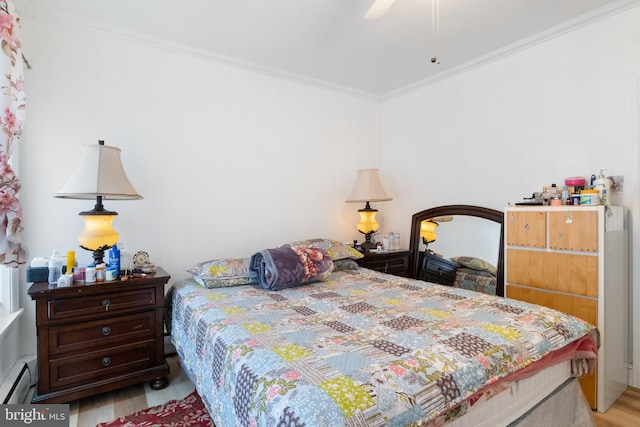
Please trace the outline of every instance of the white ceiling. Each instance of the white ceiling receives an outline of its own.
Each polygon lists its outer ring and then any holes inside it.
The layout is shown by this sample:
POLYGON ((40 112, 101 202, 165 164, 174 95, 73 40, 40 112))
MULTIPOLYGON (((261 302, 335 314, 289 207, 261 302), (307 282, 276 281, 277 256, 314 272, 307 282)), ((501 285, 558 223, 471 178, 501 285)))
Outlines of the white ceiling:
MULTIPOLYGON (((373 97, 389 96, 521 48, 528 45, 639 4, 640 0, 440 0, 440 35, 438 44, 434 43, 432 20, 432 0, 397 0, 385 16, 374 22, 362 18, 374 0, 38 0, 12 0, 20 14, 108 31, 112 30, 149 41, 164 43, 218 60, 262 71, 318 83, 373 97), (437 50, 440 64, 429 61, 437 50)), ((38 58, 28 58, 36 66, 38 58)))

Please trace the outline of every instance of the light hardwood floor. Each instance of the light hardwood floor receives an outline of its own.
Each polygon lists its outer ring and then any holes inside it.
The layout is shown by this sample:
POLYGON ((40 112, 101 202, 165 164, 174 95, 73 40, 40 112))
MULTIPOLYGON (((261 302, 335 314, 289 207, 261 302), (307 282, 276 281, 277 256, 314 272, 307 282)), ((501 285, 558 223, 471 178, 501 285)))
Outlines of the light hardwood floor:
MULTIPOLYGON (((110 421, 119 417, 176 399, 182 399, 194 390, 193 384, 188 380, 179 363, 176 355, 167 357, 170 368, 170 384, 166 389, 157 391, 150 388, 148 383, 135 385, 112 392, 75 401, 70 403, 70 422, 69 427, 92 427, 101 422, 110 421)), ((633 427, 640 426, 640 390, 629 388, 624 393, 605 414, 594 412, 595 419, 598 427, 633 427)))
POLYGON ((595 416, 598 427, 625 427, 640 426, 640 390, 632 388, 628 388, 618 400, 603 414, 595 412, 595 416))
MULTIPOLYGON (((170 368, 170 385, 162 390, 154 390, 149 387, 149 382, 137 384, 114 391, 70 402, 69 427, 93 427, 102 422, 106 422, 144 409, 162 404, 170 400, 182 399, 194 390, 194 386, 188 379, 181 367, 177 356, 173 355, 166 358, 170 368)), ((31 398, 33 390, 27 398, 27 403, 31 398)))

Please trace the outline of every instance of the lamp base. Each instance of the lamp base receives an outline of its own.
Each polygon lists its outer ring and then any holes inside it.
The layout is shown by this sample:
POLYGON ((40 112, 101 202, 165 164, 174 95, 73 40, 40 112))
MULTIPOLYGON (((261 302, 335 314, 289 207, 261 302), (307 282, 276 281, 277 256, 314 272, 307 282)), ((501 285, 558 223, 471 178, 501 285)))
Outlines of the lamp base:
POLYGON ((368 233, 362 233, 365 234, 365 240, 366 241, 361 244, 361 250, 363 253, 367 253, 372 250, 376 251, 377 247, 376 243, 372 242, 372 236, 374 233, 373 231, 368 233))
POLYGON ((105 251, 111 248, 111 246, 107 245, 105 245, 97 249, 93 250, 92 250, 83 246, 79 246, 83 249, 94 252, 93 253, 94 265, 98 265, 104 263, 104 251, 105 251))
POLYGON ((368 253, 373 250, 374 252, 377 248, 377 244, 370 241, 366 241, 361 244, 361 251, 364 253, 368 253))

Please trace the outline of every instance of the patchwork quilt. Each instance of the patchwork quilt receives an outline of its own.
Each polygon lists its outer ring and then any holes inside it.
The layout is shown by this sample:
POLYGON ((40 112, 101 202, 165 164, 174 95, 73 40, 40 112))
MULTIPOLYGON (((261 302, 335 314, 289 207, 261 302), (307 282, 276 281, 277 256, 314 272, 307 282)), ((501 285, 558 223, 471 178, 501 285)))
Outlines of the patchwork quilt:
POLYGON ((365 269, 334 272, 321 282, 275 291, 266 290, 254 285, 208 289, 190 279, 179 282, 172 289, 172 337, 185 371, 196 387, 217 426, 382 426, 441 425, 446 420, 460 415, 486 391, 504 382, 526 376, 549 364, 569 359, 583 362, 597 357, 598 330, 582 320, 547 308, 476 292, 393 276, 365 269))

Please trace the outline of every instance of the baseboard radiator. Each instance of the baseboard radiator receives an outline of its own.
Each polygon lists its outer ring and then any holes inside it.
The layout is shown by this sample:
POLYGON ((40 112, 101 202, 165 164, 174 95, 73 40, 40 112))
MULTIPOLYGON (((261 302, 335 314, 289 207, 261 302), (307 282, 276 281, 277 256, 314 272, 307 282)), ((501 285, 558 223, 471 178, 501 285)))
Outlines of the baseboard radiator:
POLYGON ((25 399, 29 392, 30 387, 36 384, 37 379, 36 370, 36 359, 32 357, 23 357, 18 360, 11 370, 5 381, 0 386, 0 402, 3 404, 19 404, 24 403, 25 399))

